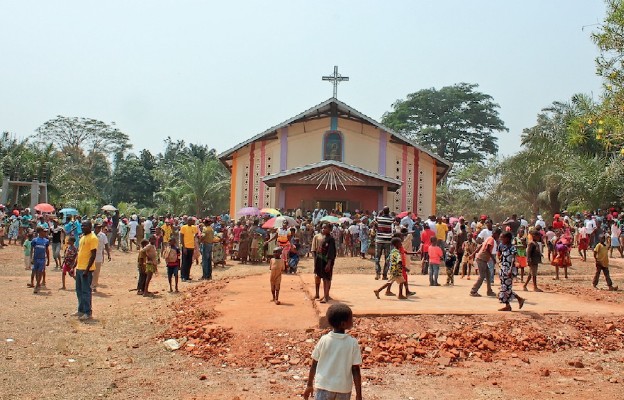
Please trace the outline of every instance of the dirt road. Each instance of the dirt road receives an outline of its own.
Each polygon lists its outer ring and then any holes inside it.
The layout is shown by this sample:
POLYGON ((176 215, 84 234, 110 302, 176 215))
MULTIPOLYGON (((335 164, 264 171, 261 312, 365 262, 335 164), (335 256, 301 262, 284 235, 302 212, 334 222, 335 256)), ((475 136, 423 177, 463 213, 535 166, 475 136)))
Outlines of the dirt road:
MULTIPOLYGON (((0 335, 2 341, 0 399, 126 399, 130 398, 177 399, 295 399, 305 386, 310 350, 323 331, 308 322, 319 316, 301 290, 299 276, 284 277, 282 297, 287 306, 269 304, 269 289, 257 293, 238 277, 267 273, 267 266, 231 265, 215 272, 215 283, 181 283, 181 294, 166 293, 166 275, 155 278, 153 290, 160 290, 155 298, 144 298, 135 294, 135 254, 113 253, 113 262, 105 263, 100 280, 102 288, 94 297, 94 322, 82 323, 69 315, 77 309, 74 291, 60 291, 60 272, 48 270, 47 289, 35 296, 26 286, 30 273, 23 269, 21 249, 13 246, 0 250, 0 297, 2 304, 0 335), (162 344, 164 338, 188 339, 180 351, 166 351, 162 344)), ((493 399, 573 398, 620 397, 624 371, 624 318, 616 315, 589 316, 584 312, 597 303, 621 307, 624 294, 592 290, 585 276, 591 273, 591 265, 577 264, 570 281, 554 282, 547 276, 540 276, 549 291, 571 294, 586 305, 579 313, 543 314, 532 312, 501 315, 459 316, 441 315, 427 316, 358 318, 353 332, 364 350, 364 399, 452 398, 493 399)), ((373 265, 368 260, 340 259, 336 274, 368 273, 373 265)), ((612 271, 618 284, 623 282, 619 263, 612 271)), ((312 272, 309 261, 302 262, 302 273, 312 272)), ((194 267, 194 277, 198 277, 198 267, 194 267)))

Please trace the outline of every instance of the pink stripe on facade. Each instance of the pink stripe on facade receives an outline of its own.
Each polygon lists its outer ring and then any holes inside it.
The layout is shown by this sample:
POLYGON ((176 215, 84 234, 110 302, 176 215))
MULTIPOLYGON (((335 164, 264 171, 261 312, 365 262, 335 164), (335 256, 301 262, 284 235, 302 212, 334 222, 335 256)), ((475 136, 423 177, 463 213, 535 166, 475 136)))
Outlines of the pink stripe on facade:
POLYGON ((248 197, 247 206, 253 206, 254 192, 254 169, 255 147, 255 142, 252 142, 250 148, 250 157, 248 175, 249 173, 248 180, 248 197))
MULTIPOLYGON (((260 158, 260 177, 263 178, 266 174, 265 145, 265 141, 261 141, 260 158)), ((258 182, 259 188, 259 193, 258 208, 263 208, 264 202, 265 189, 266 185, 262 181, 258 182)))
POLYGON ((414 154, 413 177, 413 203, 412 210, 418 217, 418 211, 419 181, 419 155, 420 151, 418 149, 414 149, 414 154))
POLYGON ((407 163, 408 149, 407 145, 402 145, 402 166, 401 179, 403 183, 401 190, 401 211, 407 211, 407 192, 406 188, 407 180, 407 163))

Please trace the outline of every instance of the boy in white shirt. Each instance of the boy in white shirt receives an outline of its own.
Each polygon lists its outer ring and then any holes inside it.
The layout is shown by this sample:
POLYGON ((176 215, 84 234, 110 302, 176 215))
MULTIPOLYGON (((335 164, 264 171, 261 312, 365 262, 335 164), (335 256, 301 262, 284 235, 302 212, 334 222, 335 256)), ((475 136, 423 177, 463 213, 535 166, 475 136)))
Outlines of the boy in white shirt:
POLYGON ((356 339, 344 332, 353 327, 353 316, 352 311, 346 304, 338 303, 329 307, 326 314, 327 320, 334 330, 320 338, 312 353, 313 362, 311 366, 306 390, 302 396, 307 400, 316 388, 315 400, 351 400, 352 385, 355 384, 356 394, 356 400, 362 400, 360 365, 362 360, 359 344, 356 339))

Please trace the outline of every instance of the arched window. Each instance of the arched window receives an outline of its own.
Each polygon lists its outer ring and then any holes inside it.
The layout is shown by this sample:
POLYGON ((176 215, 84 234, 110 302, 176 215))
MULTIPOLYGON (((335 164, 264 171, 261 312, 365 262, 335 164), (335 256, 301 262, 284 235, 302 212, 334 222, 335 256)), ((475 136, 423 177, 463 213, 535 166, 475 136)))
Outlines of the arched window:
POLYGON ((337 131, 329 131, 325 133, 323 141, 323 160, 333 160, 343 162, 344 147, 342 132, 337 131))

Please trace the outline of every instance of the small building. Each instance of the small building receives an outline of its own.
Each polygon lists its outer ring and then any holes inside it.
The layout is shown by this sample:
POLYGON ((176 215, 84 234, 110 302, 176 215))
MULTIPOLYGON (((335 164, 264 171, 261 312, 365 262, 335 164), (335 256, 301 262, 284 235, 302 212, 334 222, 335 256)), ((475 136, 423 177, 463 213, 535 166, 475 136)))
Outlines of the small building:
POLYGON ((386 128, 376 121, 333 97, 253 137, 220 154, 219 158, 231 173, 230 215, 235 215, 236 211, 246 206, 311 210, 317 208, 342 211, 367 210, 378 210, 387 205, 395 212, 414 211, 419 217, 435 214, 437 184, 446 176, 452 164, 403 136, 386 128))

